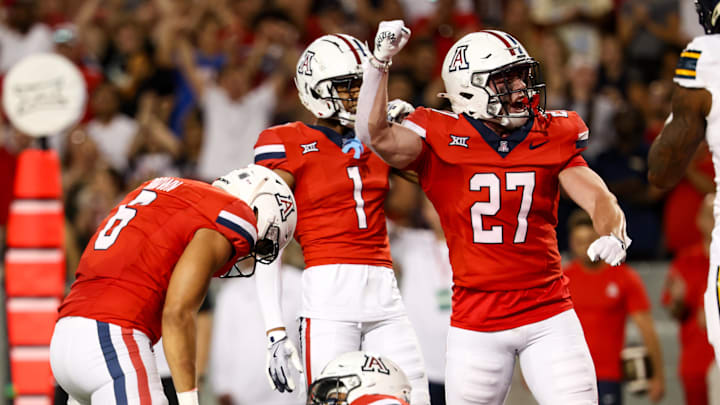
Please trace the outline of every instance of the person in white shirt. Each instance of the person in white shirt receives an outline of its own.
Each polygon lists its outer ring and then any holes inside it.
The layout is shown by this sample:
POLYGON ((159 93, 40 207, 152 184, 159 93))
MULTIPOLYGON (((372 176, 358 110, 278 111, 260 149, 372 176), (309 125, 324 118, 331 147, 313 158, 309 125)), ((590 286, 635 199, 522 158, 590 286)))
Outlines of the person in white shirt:
POLYGON ((179 48, 179 64, 183 73, 187 78, 204 113, 204 135, 197 165, 197 176, 202 179, 209 180, 216 178, 232 168, 253 163, 254 157, 253 146, 259 133, 269 126, 279 97, 285 89, 287 79, 294 68, 295 53, 291 52, 290 41, 280 44, 274 44, 264 38, 256 40, 251 52, 242 64, 230 63, 222 69, 216 82, 202 73, 194 61, 192 46, 187 39, 181 37, 179 48), (252 88, 251 83, 264 56, 277 46, 282 56, 277 69, 257 87, 252 88))

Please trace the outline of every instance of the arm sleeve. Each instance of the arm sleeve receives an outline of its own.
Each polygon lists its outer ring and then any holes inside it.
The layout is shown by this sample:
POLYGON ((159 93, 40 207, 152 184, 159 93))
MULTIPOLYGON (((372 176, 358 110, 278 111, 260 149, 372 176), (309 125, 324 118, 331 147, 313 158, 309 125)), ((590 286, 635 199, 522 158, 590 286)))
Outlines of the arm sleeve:
POLYGON ((276 260, 269 265, 257 264, 255 276, 256 278, 256 287, 262 315, 266 331, 274 328, 285 327, 283 320, 282 307, 281 302, 282 292, 281 261, 282 251, 276 260))
POLYGON ((423 139, 422 150, 415 161, 411 162, 408 166, 401 170, 411 170, 415 171, 420 175, 422 175, 429 155, 429 147, 427 143, 427 129, 430 122, 429 117, 429 112, 426 108, 418 107, 414 112, 407 116, 401 125, 409 129, 410 129, 423 139))

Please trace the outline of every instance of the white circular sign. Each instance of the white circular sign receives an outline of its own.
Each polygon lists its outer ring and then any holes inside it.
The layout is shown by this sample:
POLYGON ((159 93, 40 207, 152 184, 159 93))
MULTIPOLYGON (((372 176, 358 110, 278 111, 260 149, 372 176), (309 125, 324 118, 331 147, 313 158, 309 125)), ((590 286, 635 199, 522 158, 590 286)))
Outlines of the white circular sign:
POLYGON ((63 56, 51 53, 40 53, 27 56, 13 66, 5 77, 3 84, 2 104, 6 114, 15 128, 26 134, 39 137, 53 135, 67 129, 79 121, 84 112, 86 101, 86 88, 84 78, 76 66, 63 56))

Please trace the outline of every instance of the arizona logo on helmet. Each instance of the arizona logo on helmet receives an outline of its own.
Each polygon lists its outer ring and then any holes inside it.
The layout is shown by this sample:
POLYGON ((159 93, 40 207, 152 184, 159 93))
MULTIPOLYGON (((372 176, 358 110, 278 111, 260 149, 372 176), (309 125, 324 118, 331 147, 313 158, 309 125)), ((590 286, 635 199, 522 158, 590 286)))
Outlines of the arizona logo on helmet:
POLYGON ((312 71, 311 64, 312 60, 315 55, 315 53, 311 51, 307 51, 303 56, 303 60, 301 64, 298 66, 298 73, 310 76, 314 73, 312 71))
POLYGON ((290 196, 286 196, 279 194, 275 194, 276 199, 280 208, 281 213, 282 221, 286 221, 289 216, 294 210, 294 204, 292 199, 290 196))
POLYGON ((374 372, 378 372, 380 373, 389 375, 390 371, 381 359, 377 357, 365 355, 365 361, 362 367, 362 371, 374 372))
POLYGON ((449 71, 453 72, 457 70, 464 70, 469 69, 469 65, 467 61, 466 52, 468 45, 457 46, 449 67, 449 71))

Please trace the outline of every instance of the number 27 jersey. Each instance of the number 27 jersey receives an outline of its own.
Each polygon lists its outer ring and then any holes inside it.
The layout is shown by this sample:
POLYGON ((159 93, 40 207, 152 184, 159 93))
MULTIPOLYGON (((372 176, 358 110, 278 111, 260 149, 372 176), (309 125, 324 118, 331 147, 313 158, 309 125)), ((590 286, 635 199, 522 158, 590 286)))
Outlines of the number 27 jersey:
POLYGON ((359 159, 355 159, 352 153, 343 153, 341 135, 323 126, 309 126, 299 122, 269 128, 261 133, 255 146, 255 163, 274 169, 279 169, 291 173, 295 179, 294 194, 298 209, 298 217, 295 237, 302 247, 307 267, 330 264, 365 264, 388 267, 392 266, 384 212, 384 203, 389 187, 388 179, 390 167, 366 147, 359 159))
POLYGON ((580 154, 587 144, 588 129, 576 113, 569 111, 552 111, 544 118, 530 118, 526 124, 502 139, 480 120, 437 110, 418 108, 402 124, 424 138, 422 153, 408 168, 418 172, 423 189, 439 214, 449 249, 455 286, 484 291, 519 290, 542 286, 561 277, 560 257, 555 230, 559 197, 559 173, 565 168, 586 164, 580 154))

